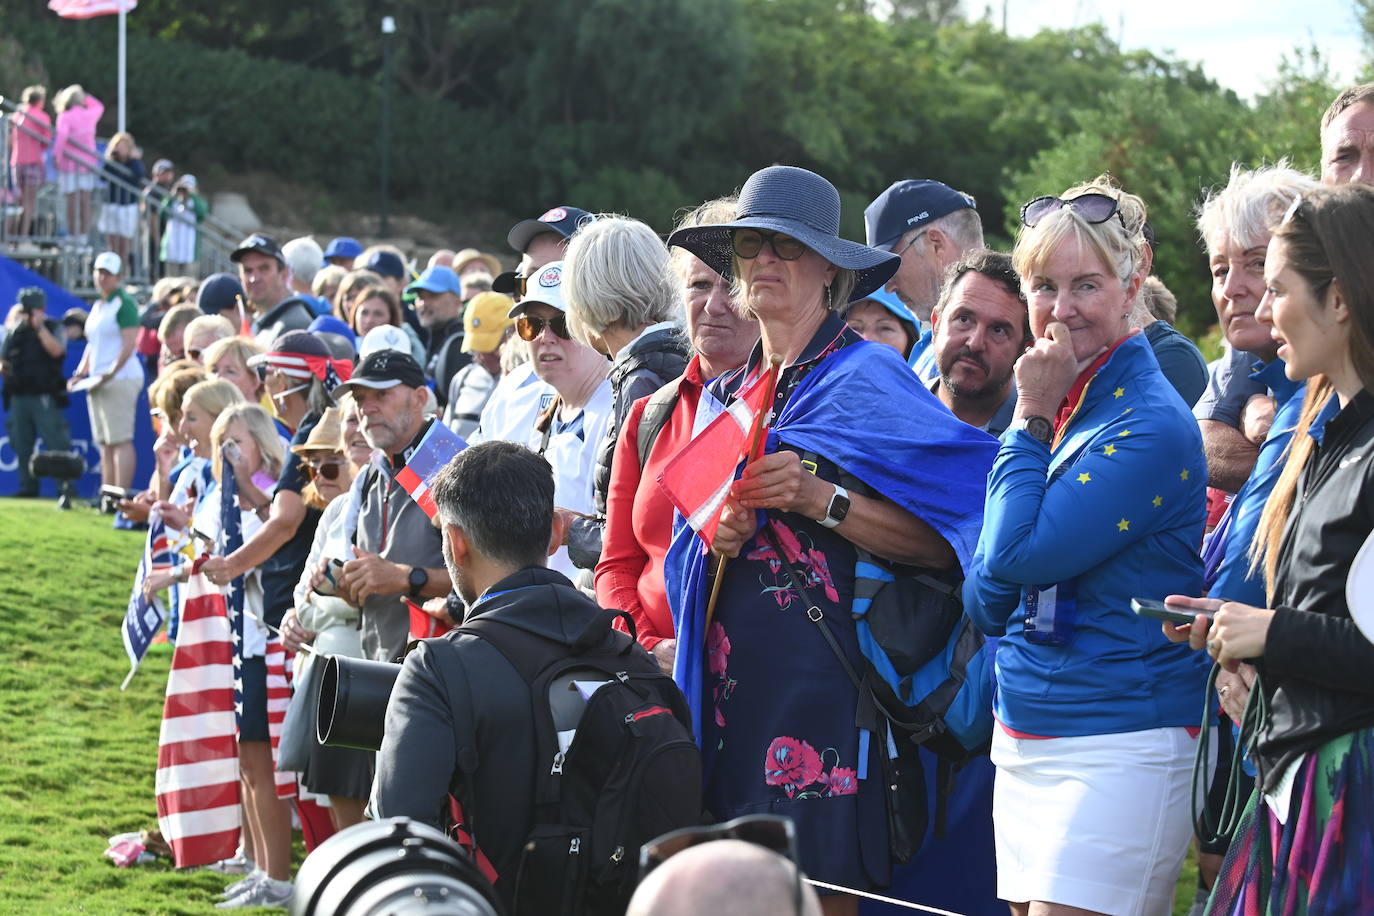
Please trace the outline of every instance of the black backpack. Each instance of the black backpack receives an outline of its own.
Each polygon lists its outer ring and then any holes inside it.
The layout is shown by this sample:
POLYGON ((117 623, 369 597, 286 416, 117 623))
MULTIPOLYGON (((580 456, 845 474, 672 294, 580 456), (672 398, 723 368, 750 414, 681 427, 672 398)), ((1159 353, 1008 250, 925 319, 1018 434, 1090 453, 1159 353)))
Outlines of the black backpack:
POLYGON ((514 874, 502 875, 499 882, 515 916, 622 916, 637 882, 639 846, 667 831, 703 823, 701 758, 692 736, 690 713, 679 688, 635 642, 633 620, 623 612, 601 611, 571 647, 497 620, 477 616, 461 627, 487 641, 507 658, 531 688, 536 758, 533 826, 523 845, 514 874), (577 729, 566 751, 560 750, 559 731, 577 729), (629 635, 611 629, 617 616, 625 620, 629 635), (582 702, 590 683, 605 682, 582 702))

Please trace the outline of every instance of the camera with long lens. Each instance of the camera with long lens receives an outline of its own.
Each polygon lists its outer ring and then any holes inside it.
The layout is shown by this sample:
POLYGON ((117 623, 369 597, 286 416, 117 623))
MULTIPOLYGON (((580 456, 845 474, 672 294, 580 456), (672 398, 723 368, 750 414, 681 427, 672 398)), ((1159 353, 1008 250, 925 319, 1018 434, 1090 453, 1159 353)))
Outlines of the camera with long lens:
POLYGON ((317 736, 320 744, 376 751, 380 749, 383 737, 385 713, 390 695, 402 665, 340 656, 330 656, 325 661, 321 677, 317 713, 317 736))
POLYGON ((505 913, 490 883, 462 848, 435 828, 407 817, 359 823, 330 837, 306 858, 296 877, 289 909, 291 916, 368 916, 382 913, 398 916, 499 916, 505 913))

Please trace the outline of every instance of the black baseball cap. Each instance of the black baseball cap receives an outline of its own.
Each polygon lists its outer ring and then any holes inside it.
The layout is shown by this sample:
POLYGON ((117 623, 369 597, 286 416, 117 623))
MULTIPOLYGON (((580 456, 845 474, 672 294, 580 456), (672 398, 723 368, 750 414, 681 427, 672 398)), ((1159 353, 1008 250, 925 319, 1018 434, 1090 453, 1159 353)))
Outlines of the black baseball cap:
POLYGON ((340 389, 359 387, 381 390, 403 385, 412 388, 426 387, 426 378, 419 364, 408 353, 392 349, 382 349, 370 353, 354 371, 349 379, 339 385, 340 389))
POLYGON ((527 219, 516 224, 508 233, 508 244, 517 252, 523 254, 535 236, 546 233, 555 233, 565 240, 571 237, 580 226, 595 219, 589 212, 578 208, 564 205, 550 209, 536 219, 527 219))
POLYGON ((46 297, 44 292, 41 288, 34 286, 21 288, 18 294, 18 303, 24 311, 40 311, 46 308, 46 297))
POLYGON ((254 233, 241 241, 238 246, 230 255, 231 261, 238 263, 246 253, 258 253, 272 257, 284 265, 285 259, 280 246, 274 238, 262 233, 254 233))

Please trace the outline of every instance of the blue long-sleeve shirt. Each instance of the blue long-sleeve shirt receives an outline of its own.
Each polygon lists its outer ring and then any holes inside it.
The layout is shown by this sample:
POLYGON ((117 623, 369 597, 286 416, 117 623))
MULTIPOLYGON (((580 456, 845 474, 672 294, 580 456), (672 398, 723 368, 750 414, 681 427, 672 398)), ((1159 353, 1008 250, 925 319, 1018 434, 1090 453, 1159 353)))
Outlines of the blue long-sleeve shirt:
POLYGON ((1257 532, 1264 505, 1284 466, 1283 459, 1299 418, 1306 389, 1306 381, 1294 382, 1286 377, 1284 361, 1276 358, 1266 365, 1256 364, 1249 377, 1269 388, 1275 397, 1276 411, 1269 433, 1261 447, 1252 473, 1236 496, 1228 512, 1229 522, 1223 541, 1215 546, 1221 551, 1220 563, 1209 577, 1208 596, 1264 607, 1268 606, 1262 574, 1258 569, 1251 575, 1248 552, 1257 532))
POLYGON ((1122 342, 1088 382, 1075 413, 1062 426, 1052 450, 1019 428, 1006 432, 989 480, 984 525, 964 589, 965 611, 986 634, 1003 636, 997 649, 997 718, 1015 732, 1046 737, 1079 736, 1198 724, 1207 658, 1166 640, 1157 621, 1137 617, 1130 608, 1131 597, 1159 599, 1171 593, 1198 594, 1203 580, 1198 550, 1204 526, 1206 469, 1199 430, 1187 407, 1163 375, 1144 335, 1136 334, 1122 342), (1028 598, 1049 605, 1074 621, 1065 645, 1052 646, 1029 642, 1025 626, 1028 598))

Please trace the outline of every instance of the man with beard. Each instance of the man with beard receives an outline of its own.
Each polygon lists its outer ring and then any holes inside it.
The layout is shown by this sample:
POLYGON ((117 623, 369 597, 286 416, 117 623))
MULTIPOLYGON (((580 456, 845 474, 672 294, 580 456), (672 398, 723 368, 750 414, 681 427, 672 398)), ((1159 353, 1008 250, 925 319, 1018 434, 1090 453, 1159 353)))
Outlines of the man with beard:
POLYGON ((932 315, 934 329, 932 346, 940 374, 930 389, 957 418, 999 437, 1011 422, 1016 400, 1013 365, 1032 340, 1026 301, 1008 255, 982 249, 967 252, 953 265, 932 315))
POLYGON ((420 605, 430 598, 447 596, 452 586, 441 554, 441 536, 423 510, 394 478, 436 419, 425 415, 428 393, 422 369, 408 353, 384 348, 369 354, 341 389, 349 391, 359 408, 363 435, 371 446, 386 455, 384 470, 372 465, 365 472, 353 558, 344 564, 339 583, 339 596, 361 609, 360 622, 362 651, 371 660, 391 662, 403 655, 409 639, 410 621, 404 597, 420 605))

